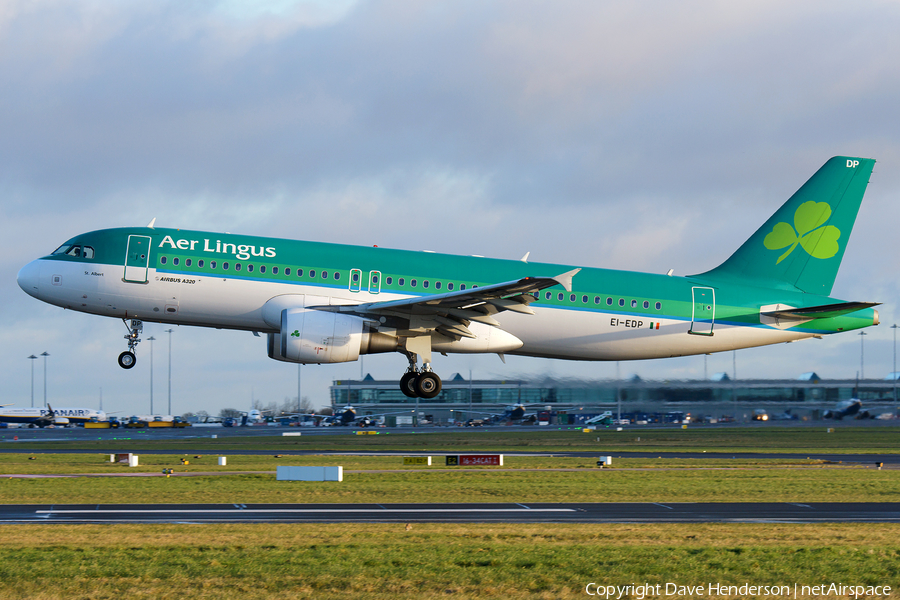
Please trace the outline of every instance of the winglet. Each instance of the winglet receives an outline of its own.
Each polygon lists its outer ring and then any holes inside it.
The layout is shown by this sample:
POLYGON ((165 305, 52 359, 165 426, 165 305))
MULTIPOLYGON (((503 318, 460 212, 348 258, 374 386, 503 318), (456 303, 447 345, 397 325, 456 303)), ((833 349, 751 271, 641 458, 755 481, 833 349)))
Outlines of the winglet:
POLYGON ((530 251, 529 251, 525 253, 525 255, 519 260, 522 262, 527 263, 529 255, 530 255, 530 251))
POLYGON ((571 292, 572 290, 572 282, 575 275, 582 269, 578 268, 573 270, 557 276, 552 278, 554 280, 559 284, 563 286, 566 291, 571 292))
POLYGON ((156 218, 155 216, 147 226, 147 228, 149 228, 153 229, 155 224, 156 218))

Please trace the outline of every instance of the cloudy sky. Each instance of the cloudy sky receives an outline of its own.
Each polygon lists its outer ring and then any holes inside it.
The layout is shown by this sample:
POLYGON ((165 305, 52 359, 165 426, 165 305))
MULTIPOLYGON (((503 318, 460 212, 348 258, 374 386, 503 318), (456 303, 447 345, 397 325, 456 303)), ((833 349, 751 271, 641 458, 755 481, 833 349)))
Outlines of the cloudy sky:
MULTIPOLYGON (((126 330, 120 321, 64 311, 30 298, 15 285, 18 268, 79 232, 109 227, 146 225, 154 217, 161 226, 514 258, 529 252, 535 261, 682 274, 702 272, 720 263, 831 155, 876 157, 878 162, 832 294, 845 299, 881 301, 882 324, 865 337, 865 376, 883 378, 892 368, 892 325, 896 320, 900 160, 900 3, 812 1, 554 2, 290 1, 132 1, 6 0, 0 4, 0 226, 4 241, 0 265, 0 403, 30 406, 32 365, 38 403, 43 395, 43 363, 26 357, 47 351, 48 400, 71 406, 96 406, 102 391, 105 410, 149 412, 149 342, 142 343, 139 365, 128 373, 115 364, 126 330)), ((297 367, 268 360, 264 340, 247 333, 179 328, 172 334, 173 412, 249 407, 251 398, 278 402, 297 394, 297 367)), ((829 378, 851 378, 860 368, 861 337, 848 334, 737 353, 737 377, 793 377, 812 369, 829 378)), ((525 376, 614 377, 616 365, 513 358, 451 356, 434 362, 438 373, 510 378, 525 376)), ((703 377, 702 356, 621 364, 621 372, 654 379, 703 377)), ((360 376, 360 363, 302 367, 302 394, 324 406, 330 381, 360 376)), ((155 411, 166 403, 167 339, 162 325, 147 324, 144 338, 154 334, 155 411)), ((400 354, 366 357, 361 369, 380 378, 397 378, 407 365, 400 354)), ((708 372, 731 371, 732 355, 709 356, 708 372)))

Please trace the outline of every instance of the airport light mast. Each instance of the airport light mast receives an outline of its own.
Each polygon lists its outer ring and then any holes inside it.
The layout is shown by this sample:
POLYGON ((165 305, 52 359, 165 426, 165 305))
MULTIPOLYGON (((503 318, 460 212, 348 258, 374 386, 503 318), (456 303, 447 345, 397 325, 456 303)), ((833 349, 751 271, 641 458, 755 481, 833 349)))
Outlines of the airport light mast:
POLYGON ((34 408, 34 362, 38 357, 32 354, 27 358, 32 360, 31 365, 31 408, 34 408))
POLYGON ((150 343, 150 413, 151 417, 154 413, 153 406, 153 343, 156 338, 152 336, 147 338, 150 343))
POLYGON ((50 356, 48 352, 44 351, 40 356, 44 357, 44 407, 48 406, 47 405, 47 357, 50 356))
POLYGON ((172 330, 171 328, 164 331, 169 334, 168 336, 168 411, 167 415, 172 415, 171 380, 171 344, 173 328, 172 330))

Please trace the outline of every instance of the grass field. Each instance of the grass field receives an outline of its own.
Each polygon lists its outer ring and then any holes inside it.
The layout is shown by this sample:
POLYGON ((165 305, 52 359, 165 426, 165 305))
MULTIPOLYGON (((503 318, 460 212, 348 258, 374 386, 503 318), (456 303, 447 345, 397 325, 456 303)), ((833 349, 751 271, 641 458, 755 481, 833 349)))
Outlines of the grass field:
POLYGON ((108 462, 108 455, 40 454, 4 455, 0 473, 126 473, 138 470, 159 474, 164 467, 180 472, 266 471, 252 474, 180 477, 103 477, 52 479, 0 479, 0 503, 53 503, 64 497, 66 503, 155 503, 159 502, 214 503, 349 502, 353 503, 406 502, 626 502, 631 501, 676 502, 776 501, 795 502, 850 501, 894 501, 900 497, 900 471, 823 464, 819 461, 741 460, 615 459, 613 469, 598 469, 591 458, 506 457, 505 466, 458 470, 437 465, 430 467, 403 467, 401 457, 295 456, 233 456, 225 467, 217 467, 217 456, 186 455, 190 465, 182 466, 178 455, 140 455, 140 470, 108 462), (272 473, 277 465, 343 465, 345 472, 343 483, 278 482, 272 473))
MULTIPOLYGON (((900 524, 778 524, 504 525, 415 523, 409 531, 401 524, 104 525, 6 526, 0 539, 0 598, 243 598, 361 598, 384 599, 478 598, 545 599, 587 598, 585 584, 769 585, 861 584, 900 587, 900 524)), ((550 431, 494 433, 446 432, 382 436, 311 436, 303 438, 240 438, 122 442, 121 451, 140 451, 141 469, 155 473, 168 466, 179 472, 262 471, 267 473, 192 477, 24 479, 0 478, 0 503, 282 502, 719 501, 899 501, 900 470, 828 464, 813 460, 766 460, 765 452, 897 452, 899 435, 891 428, 842 428, 832 434, 800 428, 772 430, 669 430, 637 433, 550 431), (653 450, 660 459, 614 459, 613 469, 598 469, 591 458, 507 457, 505 467, 460 471, 402 466, 399 457, 290 455, 290 451, 379 450, 414 451, 492 450, 595 451, 653 450), (270 473, 279 464, 344 465, 343 483, 277 482, 270 473), (749 460, 683 460, 664 457, 668 450, 761 451, 760 458, 749 460), (272 450, 268 455, 228 455, 228 450, 272 450), (184 454, 152 454, 152 448, 184 450, 184 454), (219 453, 229 456, 226 468, 215 465, 219 453)), ((34 444, 42 453, 0 455, 0 473, 103 473, 132 470, 108 462, 109 441, 60 443, 60 450, 80 446, 98 451, 90 454, 53 454, 47 444, 34 444)), ((657 598, 722 597, 706 594, 668 594, 657 598)))
POLYGON ((25 598, 157 599, 192 598, 253 599, 322 598, 417 599, 450 598, 568 599, 588 597, 583 589, 590 582, 606 585, 651 584, 702 585, 817 585, 830 582, 876 586, 897 584, 900 559, 900 526, 894 525, 477 525, 415 524, 410 531, 402 525, 324 525, 224 525, 212 527, 161 525, 7 527, 0 541, 0 599, 25 598))

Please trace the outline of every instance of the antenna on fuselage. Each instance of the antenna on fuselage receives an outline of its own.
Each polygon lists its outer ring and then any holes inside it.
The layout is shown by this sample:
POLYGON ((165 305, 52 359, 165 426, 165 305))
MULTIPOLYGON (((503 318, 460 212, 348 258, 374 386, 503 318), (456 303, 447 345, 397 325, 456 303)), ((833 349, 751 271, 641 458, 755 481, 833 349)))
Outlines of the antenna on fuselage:
POLYGON ((147 226, 147 228, 154 228, 156 217, 154 217, 147 226))

